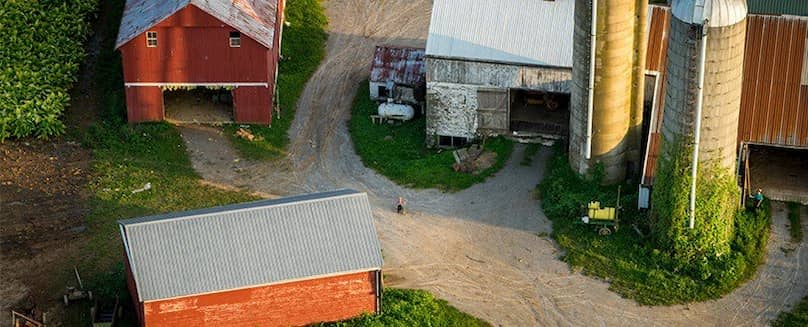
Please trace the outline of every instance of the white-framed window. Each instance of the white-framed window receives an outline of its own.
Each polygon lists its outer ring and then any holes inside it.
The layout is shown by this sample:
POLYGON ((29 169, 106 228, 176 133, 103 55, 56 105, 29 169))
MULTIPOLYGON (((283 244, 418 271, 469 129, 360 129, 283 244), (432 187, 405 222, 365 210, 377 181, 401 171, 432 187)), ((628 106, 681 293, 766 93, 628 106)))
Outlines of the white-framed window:
POLYGON ((240 47, 241 43, 240 32, 234 31, 236 32, 230 32, 229 35, 229 46, 232 47, 240 47))
POLYGON ((147 47, 157 47, 158 43, 157 38, 157 32, 155 31, 147 31, 146 34, 146 41, 147 47))

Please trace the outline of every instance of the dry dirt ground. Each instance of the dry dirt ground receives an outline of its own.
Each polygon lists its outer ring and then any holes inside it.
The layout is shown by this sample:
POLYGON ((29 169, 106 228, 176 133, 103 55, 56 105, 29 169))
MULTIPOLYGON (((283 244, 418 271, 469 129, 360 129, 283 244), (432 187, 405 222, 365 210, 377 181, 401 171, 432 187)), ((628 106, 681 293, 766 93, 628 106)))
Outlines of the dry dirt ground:
POLYGON ((368 192, 373 205, 378 233, 382 241, 388 286, 426 289, 463 310, 498 325, 518 326, 533 325, 551 326, 632 325, 636 326, 713 325, 732 326, 763 325, 803 297, 808 290, 808 254, 805 244, 795 245, 788 243, 784 205, 775 205, 773 229, 766 262, 754 279, 726 297, 716 301, 664 307, 640 306, 608 290, 608 282, 594 279, 571 271, 567 264, 557 259, 561 253, 552 240, 541 236, 552 228, 531 192, 541 178, 550 149, 542 149, 531 168, 518 165, 524 149, 520 145, 504 169, 486 182, 454 194, 447 194, 432 190, 414 190, 403 188, 363 166, 353 149, 346 123, 357 86, 367 77, 373 47, 379 43, 424 46, 432 2, 425 0, 333 0, 324 2, 330 20, 327 56, 304 90, 290 133, 289 157, 273 162, 249 162, 239 158, 219 130, 203 127, 187 127, 182 130, 195 167, 204 178, 214 183, 279 195, 346 187, 368 192), (410 214, 403 217, 392 212, 392 200, 399 195, 409 199, 410 214), (787 255, 781 248, 794 248, 787 255))

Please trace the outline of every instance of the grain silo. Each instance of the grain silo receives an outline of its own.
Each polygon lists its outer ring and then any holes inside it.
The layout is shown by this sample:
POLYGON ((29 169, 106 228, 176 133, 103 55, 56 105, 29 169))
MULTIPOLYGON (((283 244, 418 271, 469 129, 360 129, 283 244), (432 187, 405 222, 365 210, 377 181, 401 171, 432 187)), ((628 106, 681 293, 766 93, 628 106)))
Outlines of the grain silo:
POLYGON ((701 100, 700 138, 698 144, 698 162, 714 162, 720 167, 729 170, 735 168, 738 119, 740 107, 747 9, 745 0, 673 0, 667 68, 668 74, 665 107, 663 122, 663 135, 669 144, 679 137, 686 146, 695 145, 696 126, 699 122, 696 118, 701 100), (703 95, 700 95, 700 73, 703 59, 703 95), (702 48, 705 37, 706 47, 702 48), (705 51, 705 58, 700 58, 705 51))
POLYGON ((640 153, 645 52, 646 50, 647 0, 577 0, 575 6, 575 27, 573 57, 573 85, 571 98, 569 159, 573 169, 583 174, 597 162, 602 163, 605 170, 604 183, 612 183, 624 180, 628 169, 635 172, 640 162, 640 153))
POLYGON ((738 192, 735 176, 737 132, 740 107, 747 10, 746 0, 673 0, 667 61, 666 95, 662 125, 661 161, 654 186, 657 190, 652 195, 652 207, 655 232, 662 244, 671 244, 674 254, 685 259, 706 255, 719 256, 729 250, 738 192))

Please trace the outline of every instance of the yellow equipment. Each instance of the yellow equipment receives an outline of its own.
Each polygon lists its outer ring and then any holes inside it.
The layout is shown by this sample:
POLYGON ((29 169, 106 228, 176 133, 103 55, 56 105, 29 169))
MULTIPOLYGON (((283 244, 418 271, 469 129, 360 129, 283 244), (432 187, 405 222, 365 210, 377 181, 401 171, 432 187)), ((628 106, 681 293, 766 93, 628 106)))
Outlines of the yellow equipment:
POLYGON ((588 208, 588 215, 590 219, 601 220, 608 220, 612 221, 615 220, 615 213, 616 211, 614 207, 601 208, 601 205, 599 201, 594 201, 589 203, 588 208))

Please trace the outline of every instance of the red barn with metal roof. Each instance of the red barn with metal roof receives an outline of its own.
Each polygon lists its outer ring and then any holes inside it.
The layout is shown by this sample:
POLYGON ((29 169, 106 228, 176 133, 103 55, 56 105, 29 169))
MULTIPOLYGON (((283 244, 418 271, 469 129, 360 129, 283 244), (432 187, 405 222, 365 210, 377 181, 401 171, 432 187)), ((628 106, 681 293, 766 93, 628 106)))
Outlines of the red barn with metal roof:
POLYGON ((235 122, 246 123, 271 124, 272 113, 283 17, 284 0, 128 0, 123 15, 116 44, 122 56, 128 118, 130 122, 159 121, 165 118, 164 91, 180 88, 210 88, 231 91, 233 112, 232 117, 235 122))

